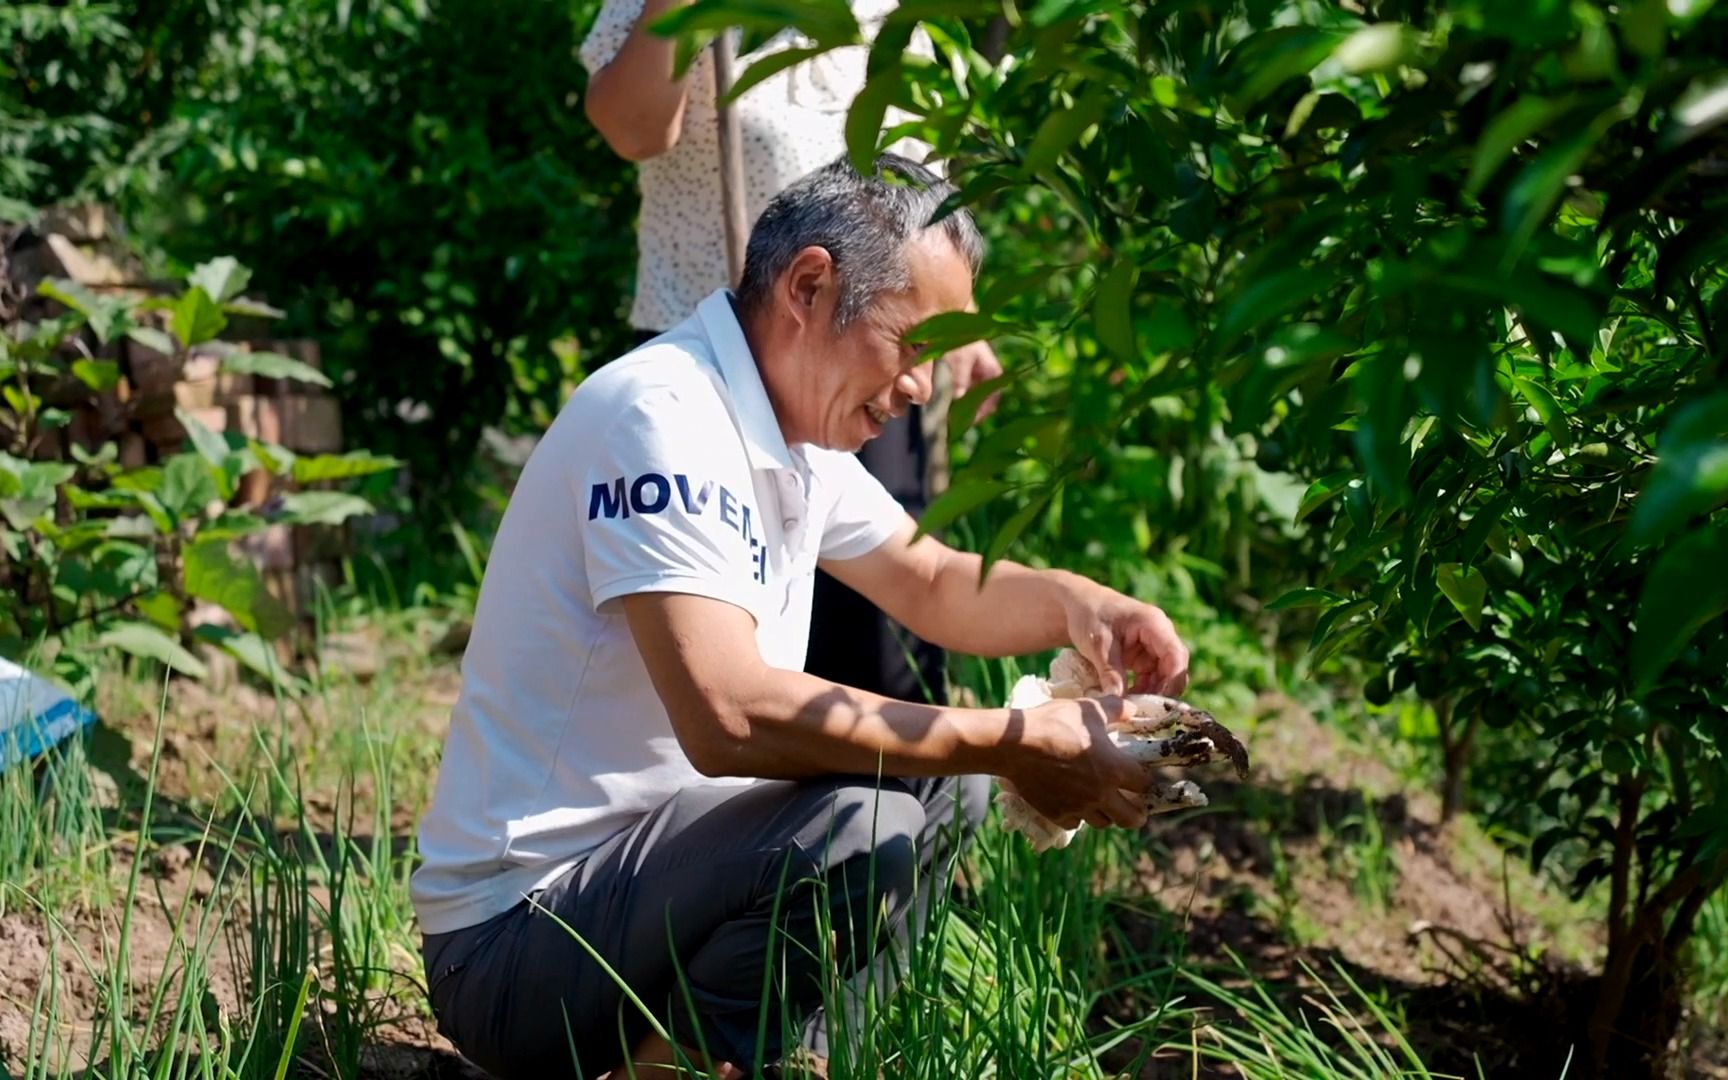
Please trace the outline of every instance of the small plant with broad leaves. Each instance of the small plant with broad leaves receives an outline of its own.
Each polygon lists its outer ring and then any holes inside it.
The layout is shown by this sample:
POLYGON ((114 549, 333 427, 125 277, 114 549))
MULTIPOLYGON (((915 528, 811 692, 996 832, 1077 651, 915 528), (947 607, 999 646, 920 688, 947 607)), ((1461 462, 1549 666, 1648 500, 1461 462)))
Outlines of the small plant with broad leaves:
POLYGON ((199 641, 230 653, 245 667, 288 687, 268 643, 290 631, 294 619, 234 543, 276 525, 336 525, 372 509, 358 494, 307 487, 388 472, 397 462, 364 451, 307 456, 231 431, 213 432, 184 409, 176 413, 187 434, 184 447, 155 464, 124 468, 114 440, 92 448, 63 437, 76 409, 104 394, 111 407, 123 373, 104 347, 127 338, 181 363, 194 346, 217 352, 226 371, 330 385, 322 372, 289 357, 221 348, 218 338, 234 315, 270 316, 271 310, 242 296, 249 274, 234 259, 222 258, 198 266, 177 295, 140 300, 102 294, 59 278, 40 282, 32 296, 11 298, 0 344, 0 653, 37 656, 75 689, 87 689, 100 654, 115 651, 154 660, 184 675, 203 677, 207 667, 189 646, 199 641), (259 471, 290 483, 295 489, 260 506, 235 506, 242 478, 259 471), (186 616, 197 601, 218 605, 232 617, 233 626, 186 626, 186 616))

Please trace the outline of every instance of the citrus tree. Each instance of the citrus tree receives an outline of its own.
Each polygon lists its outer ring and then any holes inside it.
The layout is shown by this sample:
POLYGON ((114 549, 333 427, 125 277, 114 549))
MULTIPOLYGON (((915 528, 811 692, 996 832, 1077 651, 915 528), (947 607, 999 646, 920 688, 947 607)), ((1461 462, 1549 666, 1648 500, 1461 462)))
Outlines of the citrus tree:
MULTIPOLYGON (((882 129, 890 103, 908 111, 981 215, 1039 199, 1043 250, 985 289, 980 311, 924 328, 933 349, 981 336, 1030 342, 1008 383, 1036 399, 985 432, 927 524, 1005 502, 985 545, 993 556, 1074 501, 1092 501, 1132 447, 1168 467, 1154 433, 1184 422, 1245 442, 1260 465, 1296 479, 1305 583, 1263 595, 1269 607, 1311 616, 1314 659, 1351 655, 1370 665, 1374 697, 1411 687, 1444 706, 1456 789, 1480 728, 1515 731, 1492 745, 1517 761, 1476 775, 1540 831, 1532 855, 1562 859, 1581 889, 1605 882, 1608 956, 1573 1033, 1599 1076, 1658 1072, 1678 1033, 1683 950, 1703 902, 1728 879, 1727 573, 1728 539, 1728 299, 1721 257, 1728 248, 1727 14, 1704 0, 1530 0, 1374 0, 1342 4, 1271 0, 1149 2, 908 0, 874 38, 869 83, 849 114, 849 148, 861 166, 901 131, 882 129), (999 62, 982 56, 973 35, 995 19, 1007 34, 999 62), (905 53, 906 36, 921 22, 939 48, 935 63, 905 53)), ((782 25, 784 4, 701 0, 665 26, 695 36, 742 24, 749 43, 782 25)), ((817 50, 860 39, 845 3, 810 4, 799 26, 817 50)), ((1148 555, 1168 536, 1141 531, 1148 555)), ((1130 503, 1113 516, 1131 530, 1130 503)))

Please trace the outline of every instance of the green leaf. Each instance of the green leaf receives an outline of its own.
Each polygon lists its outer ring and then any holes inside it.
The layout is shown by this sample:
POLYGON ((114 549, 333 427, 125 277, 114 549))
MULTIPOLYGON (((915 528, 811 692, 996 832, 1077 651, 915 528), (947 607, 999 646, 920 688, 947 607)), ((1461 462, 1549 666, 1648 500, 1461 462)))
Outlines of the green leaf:
POLYGON ((919 520, 918 535, 936 532, 975 509, 1014 489, 1015 485, 1005 481, 984 479, 962 476, 928 506, 919 520))
POLYGON ((1562 193, 1606 131, 1621 116, 1620 105, 1603 111, 1588 124, 1581 125, 1570 135, 1541 152, 1509 185, 1501 209, 1502 228, 1510 235, 1508 256, 1515 258, 1543 224, 1549 220, 1562 193))
POLYGON ((308 457, 295 457, 291 467, 291 476, 295 483, 303 485, 327 481, 354 479, 386 472, 399 468, 401 461, 392 457, 375 455, 363 450, 340 455, 319 455, 308 457))
POLYGON ((819 46, 815 47, 783 49, 756 60, 736 79, 724 100, 729 103, 734 102, 746 92, 763 81, 785 70, 822 54, 828 50, 819 46))
POLYGON ((271 378, 295 380, 326 388, 332 387, 333 383, 324 373, 299 360, 280 354, 268 352, 248 352, 237 351, 227 354, 222 360, 222 368, 227 372, 271 378))
POLYGON ((1370 600, 1358 599, 1330 607, 1323 611, 1317 620, 1310 642, 1310 651, 1317 649, 1337 631, 1346 625, 1357 616, 1366 612, 1374 606, 1370 600))
POLYGON ((895 99, 901 88, 901 68, 895 66, 871 75, 865 87, 854 100, 848 112, 845 127, 846 145, 854 167, 861 175, 873 176, 878 142, 887 108, 895 99))
POLYGON ((257 570, 251 563, 233 559, 224 540, 202 540, 187 548, 184 555, 185 590, 188 595, 216 603, 231 614, 244 628, 267 638, 276 638, 293 626, 293 617, 266 589, 257 570))
POLYGON ((126 332, 126 337, 166 356, 174 356, 177 351, 177 347, 174 338, 161 330, 145 326, 130 326, 126 332))
POLYGON ((988 398, 1013 382, 1013 375, 1005 374, 974 385, 950 407, 948 426, 952 438, 957 437, 972 428, 978 412, 988 398))
POLYGON ((337 525, 351 517, 371 515, 375 510, 367 500, 349 493, 324 491, 293 492, 282 499, 282 520, 297 524, 337 525))
POLYGON ((1104 91, 1096 90, 1087 94, 1071 108, 1057 110, 1049 115, 1041 122, 1026 151, 1023 164, 1028 173, 1034 174, 1054 166, 1063 153, 1081 137, 1083 133, 1101 120, 1109 104, 1109 98, 1104 91))
POLYGON ((202 288, 194 286, 179 297, 172 307, 171 330, 183 346, 190 347, 214 339, 227 326, 227 320, 221 309, 202 288))
POLYGON ((1485 543, 1490 543, 1495 530, 1512 504, 1513 498, 1510 493, 1504 493, 1485 506, 1477 510, 1454 553, 1464 565, 1474 565, 1477 555, 1485 543))
POLYGON ((1289 79, 1307 74, 1330 55, 1343 37, 1340 31, 1304 26, 1283 26, 1252 34, 1232 48, 1226 60, 1226 71, 1238 84, 1229 99, 1230 111, 1239 117, 1246 116, 1256 105, 1289 79))
POLYGON ((1330 288, 1338 274, 1332 267, 1293 266, 1274 271, 1251 280, 1237 291, 1226 304, 1218 322, 1215 342, 1218 352, 1226 353, 1239 337, 1270 321, 1290 313, 1330 288))
POLYGON ((310 688, 307 681, 282 668, 270 643, 256 633, 238 633, 228 628, 207 624, 198 628, 194 633, 197 638, 215 645, 237 659, 240 664, 292 698, 303 696, 310 688))
POLYGON ((179 600, 168 592, 154 592, 135 601, 134 605, 140 614, 154 624, 169 632, 177 632, 181 623, 182 609, 179 600))
POLYGON ((221 469, 231 452, 228 444, 222 436, 212 431, 187 410, 177 407, 175 411, 176 419, 186 431, 189 440, 199 455, 212 467, 221 469))
POLYGON ((268 319, 280 319, 285 317, 285 312, 262 302, 239 298, 223 304, 222 309, 225 314, 268 319))
POLYGON ((38 528, 55 507, 58 488, 76 475, 77 467, 71 464, 50 462, 32 463, 0 451, 0 514, 15 530, 26 531, 38 528))
POLYGON ((989 315, 981 312, 952 311, 938 314, 922 321, 906 332, 905 339, 917 345, 921 350, 937 356, 974 341, 988 340, 1000 334, 1004 325, 989 315))
POLYGON ((1340 594, 1330 590, 1309 587, 1296 589, 1284 594, 1265 606, 1264 611, 1275 612, 1311 607, 1327 607, 1344 602, 1347 598, 1340 594))
POLYGON ((244 290, 250 279, 252 273, 231 256, 223 256, 206 262, 198 266, 188 278, 189 284, 202 289, 207 296, 219 305, 231 300, 244 290))
POLYGON ((1330 56, 1346 73, 1360 75, 1392 71, 1409 59, 1414 50, 1415 40, 1410 28, 1400 23, 1387 22, 1364 26, 1339 43, 1330 56))
POLYGON ((219 499, 220 495, 209 465, 199 454, 181 453, 172 457, 163 469, 162 484, 156 495, 164 508, 178 519, 194 518, 201 515, 205 507, 219 499))
POLYGON ((38 295, 56 301, 82 316, 100 343, 107 344, 121 321, 127 306, 123 301, 96 293, 80 283, 68 279, 52 278, 39 283, 36 290, 38 295))
POLYGON ((1668 0, 1629 0, 1620 5, 1620 23, 1623 36, 1629 46, 1647 60, 1661 57, 1667 41, 1668 0))
POLYGON ((1487 595, 1487 580, 1480 571, 1459 563, 1441 563, 1437 568, 1437 585, 1474 631, 1480 629, 1483 605, 1487 595))
POLYGON ((1538 870, 1547 857, 1559 843, 1572 836, 1573 832, 1570 827, 1562 825, 1550 827, 1538 836, 1531 846, 1530 861, 1532 871, 1538 870))
POLYGON ((668 37, 688 35, 694 31, 715 31, 736 27, 767 37, 791 28, 828 48, 858 42, 860 34, 857 22, 848 4, 835 0, 753 0, 742 3, 737 0, 697 0, 692 4, 678 6, 655 21, 650 28, 656 35, 668 37))
MULTIPOLYGON (((1373 624, 1371 620, 1345 622, 1310 651, 1309 662, 1311 668, 1317 668, 1327 660, 1365 635, 1373 624)), ((1351 616, 1352 620, 1363 612, 1355 612, 1351 616)), ((1329 609, 1327 615, 1342 608, 1329 609)))
POLYGON ((1637 696, 1645 695, 1699 629, 1728 610, 1728 575, 1722 571, 1728 564, 1728 522, 1719 521, 1692 532, 1675 543, 1657 561, 1646 580, 1639 603, 1629 665, 1637 696))
POLYGON ((1466 194, 1477 195, 1516 148, 1560 118, 1577 103, 1574 97, 1547 98, 1528 94, 1500 112, 1487 126, 1478 142, 1465 188, 1466 194))
POLYGON ((115 361, 88 359, 79 359, 72 362, 71 369, 74 377, 97 393, 107 392, 117 386, 120 378, 119 366, 115 361))
POLYGON ((1304 493, 1299 504, 1294 521, 1299 523, 1321 506, 1340 495, 1359 474, 1352 470, 1342 470, 1328 475, 1313 482, 1304 493))
POLYGON ((1571 442, 1571 432, 1568 425, 1565 411, 1547 388, 1530 379, 1514 376, 1512 381, 1516 389, 1536 411, 1538 416, 1558 447, 1568 447, 1571 442))
MULTIPOLYGON (((27 225, 34 228, 38 225, 41 216, 39 210, 31 204, 9 195, 0 194, 0 219, 27 225)), ((3 1074, 4 1066, 0 1063, 0 1080, 11 1080, 3 1074)))
POLYGON ((134 656, 155 660, 176 671, 202 680, 209 674, 205 665, 173 638, 156 625, 139 621, 132 621, 116 625, 106 630, 94 640, 93 647, 117 649, 134 656))
POLYGON ((1123 363, 1136 364, 1140 359, 1136 345, 1133 318, 1133 299, 1137 268, 1131 259, 1122 258, 1099 283, 1095 292, 1092 309, 1094 325, 1100 342, 1123 363))
POLYGON ((1658 458, 1649 480, 1635 502, 1627 539, 1635 545, 1650 545, 1664 540, 1693 517, 1728 503, 1728 393, 1720 393, 1681 409, 1668 424, 1658 444, 1658 458))
POLYGON ((1012 545, 1027 528, 1046 510, 1056 491, 1052 486, 1029 501, 1011 516, 991 538, 982 563, 982 572, 987 573, 989 566, 1004 557, 1012 545))

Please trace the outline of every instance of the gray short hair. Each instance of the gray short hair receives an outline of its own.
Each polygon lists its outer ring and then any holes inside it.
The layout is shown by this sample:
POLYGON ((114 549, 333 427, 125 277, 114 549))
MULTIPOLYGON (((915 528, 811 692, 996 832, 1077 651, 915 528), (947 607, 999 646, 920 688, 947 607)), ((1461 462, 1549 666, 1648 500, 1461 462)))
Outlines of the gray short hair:
POLYGON ((928 227, 939 228, 976 275, 985 247, 974 220, 965 209, 954 209, 932 227, 931 222, 948 198, 956 193, 955 187, 925 167, 893 153, 878 156, 873 176, 861 176, 844 156, 798 180, 772 200, 751 230, 742 278, 736 294, 740 309, 749 312, 767 300, 775 281, 805 247, 820 246, 833 256, 840 293, 834 323, 842 327, 857 319, 882 293, 908 288, 911 284, 905 245, 928 227))

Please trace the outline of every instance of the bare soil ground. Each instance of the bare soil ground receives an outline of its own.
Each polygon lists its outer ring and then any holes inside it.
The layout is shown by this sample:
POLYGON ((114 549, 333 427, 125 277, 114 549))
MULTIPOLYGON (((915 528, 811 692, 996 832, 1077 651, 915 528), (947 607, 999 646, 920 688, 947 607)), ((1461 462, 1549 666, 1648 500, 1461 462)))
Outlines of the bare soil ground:
MULTIPOLYGON (((1601 949, 1582 910, 1530 875, 1518 857, 1505 857, 1468 819, 1442 825, 1436 796, 1404 788, 1397 774, 1366 748, 1352 745, 1289 701, 1267 695, 1250 737, 1256 769, 1247 785, 1213 777, 1204 784, 1213 801, 1208 810, 1152 822, 1137 874, 1149 906, 1126 920, 1126 938, 1134 950, 1180 949, 1191 967, 1214 972, 1222 986, 1246 988, 1243 968, 1294 1012, 1324 995, 1323 983, 1341 993, 1345 976, 1390 1006, 1398 1025, 1434 1070, 1474 1078, 1479 1061, 1486 1076, 1561 1076, 1566 1051, 1553 1026, 1556 1004, 1544 1002, 1537 988, 1585 970, 1601 949)), ((1141 1077, 1235 1076, 1234 1069, 1195 1067, 1192 1055, 1172 1051, 1145 1065, 1141 1077)), ((1131 998, 1110 1005, 1122 1021, 1148 1006, 1131 998)))

